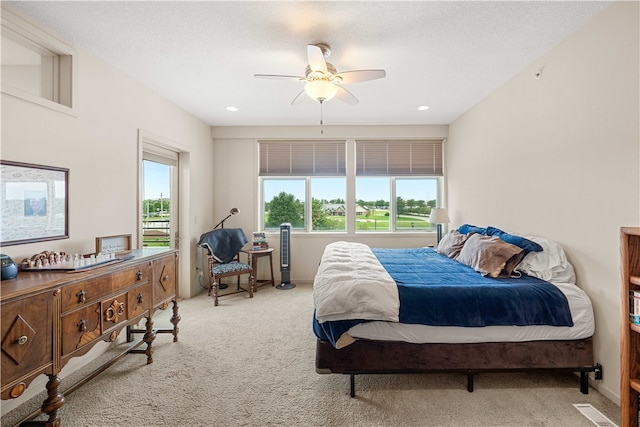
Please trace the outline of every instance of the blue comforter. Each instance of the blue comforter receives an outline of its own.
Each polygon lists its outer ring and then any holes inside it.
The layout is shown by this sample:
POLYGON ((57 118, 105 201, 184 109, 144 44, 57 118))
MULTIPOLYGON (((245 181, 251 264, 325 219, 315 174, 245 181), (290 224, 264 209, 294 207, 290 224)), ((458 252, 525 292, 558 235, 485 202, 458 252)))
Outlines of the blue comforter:
MULTIPOLYGON (((399 319, 401 323, 421 324, 439 326, 452 326, 475 327, 507 325, 512 326, 539 325, 562 326, 574 326, 566 297, 556 286, 543 280, 525 275, 519 278, 496 278, 484 277, 469 267, 437 253, 432 248, 411 248, 407 249, 371 249, 375 255, 397 284, 399 293, 400 305, 399 319)), ((314 315, 313 330, 319 338, 335 343, 347 329, 365 320, 352 320, 318 323, 314 315)))

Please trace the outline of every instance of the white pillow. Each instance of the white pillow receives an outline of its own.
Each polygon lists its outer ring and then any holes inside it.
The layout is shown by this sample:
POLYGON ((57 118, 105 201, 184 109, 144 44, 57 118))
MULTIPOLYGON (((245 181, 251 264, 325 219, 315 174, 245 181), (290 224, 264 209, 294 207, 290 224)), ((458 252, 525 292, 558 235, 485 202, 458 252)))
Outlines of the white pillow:
POLYGON ((555 242, 538 237, 533 237, 527 236, 527 238, 539 244, 543 247, 543 251, 539 252, 529 252, 516 267, 515 270, 550 282, 575 284, 575 274, 573 266, 569 262, 561 246, 555 242))

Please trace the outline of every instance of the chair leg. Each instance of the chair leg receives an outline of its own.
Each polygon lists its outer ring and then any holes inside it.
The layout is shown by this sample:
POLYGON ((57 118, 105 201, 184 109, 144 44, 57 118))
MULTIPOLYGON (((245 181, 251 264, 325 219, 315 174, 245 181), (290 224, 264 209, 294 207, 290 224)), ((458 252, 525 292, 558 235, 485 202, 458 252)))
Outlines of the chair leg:
POLYGON ((219 283, 217 278, 214 278, 213 286, 214 300, 214 306, 218 306, 218 301, 219 287, 219 283))
POLYGON ((249 279, 249 294, 250 298, 254 298, 253 297, 255 282, 255 276, 252 274, 250 274, 249 279))

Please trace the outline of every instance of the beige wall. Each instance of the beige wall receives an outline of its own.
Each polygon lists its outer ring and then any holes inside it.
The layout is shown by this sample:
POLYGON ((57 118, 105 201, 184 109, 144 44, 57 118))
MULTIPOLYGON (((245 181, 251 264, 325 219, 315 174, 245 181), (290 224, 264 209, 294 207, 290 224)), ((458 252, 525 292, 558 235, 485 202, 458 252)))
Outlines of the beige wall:
MULTIPOLYGON (((207 224, 212 221, 213 183, 211 168, 212 150, 210 127, 165 100, 91 55, 79 51, 77 56, 78 66, 75 117, 2 93, 1 159, 69 168, 69 239, 38 243, 1 247, 2 253, 11 256, 16 262, 44 250, 63 251, 71 253, 87 253, 95 251, 95 237, 131 233, 135 243, 139 224, 138 210, 138 129, 174 143, 177 150, 184 151, 181 180, 181 224, 180 295, 186 297, 201 290, 195 278, 195 243, 207 224)), ((41 375, 23 397, 28 397, 29 393, 43 391, 46 377, 41 375)), ((24 398, 1 402, 3 412, 24 400, 24 398)), ((66 373, 76 366, 90 360, 90 356, 72 360, 66 373)))
MULTIPOLYGON (((359 138, 422 138, 445 139, 448 133, 448 126, 325 126, 322 136, 318 127, 307 127, 215 127, 211 130, 214 141, 214 191, 216 203, 214 209, 216 221, 225 217, 232 207, 237 207, 241 213, 229 219, 225 227, 241 227, 249 237, 253 231, 258 230, 259 218, 257 159, 257 140, 273 138, 282 139, 296 138, 305 139, 319 139, 319 138, 351 140, 359 138)), ((339 240, 358 241, 374 247, 418 247, 436 243, 435 232, 421 232, 401 234, 385 233, 358 234, 332 233, 309 233, 297 234, 294 229, 291 240, 291 281, 295 283, 312 283, 323 251, 327 243, 339 240)), ((279 232, 266 234, 271 248, 275 248, 273 260, 276 280, 280 279, 279 264, 279 232)), ((264 275, 263 266, 259 266, 259 275, 264 275)))
POLYGON ((578 283, 592 298, 596 320, 596 360, 604 365, 604 380, 598 384, 601 391, 614 400, 619 399, 619 337, 620 303, 619 226, 640 225, 639 74, 639 14, 637 2, 626 2, 613 5, 464 115, 451 125, 448 146, 449 212, 454 225, 465 223, 489 225, 555 240, 563 246, 576 269, 578 283), (537 70, 542 70, 540 79, 534 78, 537 70))

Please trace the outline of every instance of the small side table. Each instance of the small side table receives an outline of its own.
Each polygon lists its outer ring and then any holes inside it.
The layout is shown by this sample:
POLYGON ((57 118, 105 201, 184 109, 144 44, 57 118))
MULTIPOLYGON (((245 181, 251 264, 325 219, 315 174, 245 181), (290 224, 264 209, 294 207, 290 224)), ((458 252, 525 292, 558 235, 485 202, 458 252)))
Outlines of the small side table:
POLYGON ((242 252, 248 254, 249 265, 253 266, 256 276, 254 279, 254 291, 257 291, 258 287, 269 284, 274 287, 275 283, 273 269, 272 256, 273 248, 267 248, 269 249, 257 250, 247 249, 243 249, 242 252), (263 257, 269 257, 270 279, 258 279, 257 276, 258 267, 257 260, 263 257))

